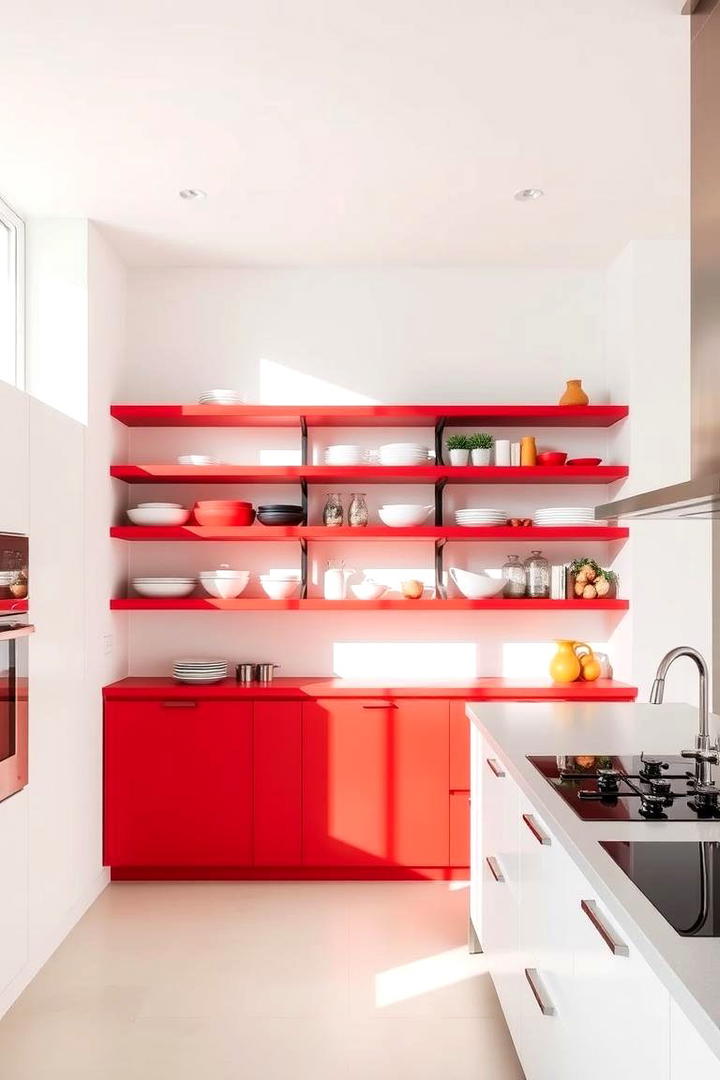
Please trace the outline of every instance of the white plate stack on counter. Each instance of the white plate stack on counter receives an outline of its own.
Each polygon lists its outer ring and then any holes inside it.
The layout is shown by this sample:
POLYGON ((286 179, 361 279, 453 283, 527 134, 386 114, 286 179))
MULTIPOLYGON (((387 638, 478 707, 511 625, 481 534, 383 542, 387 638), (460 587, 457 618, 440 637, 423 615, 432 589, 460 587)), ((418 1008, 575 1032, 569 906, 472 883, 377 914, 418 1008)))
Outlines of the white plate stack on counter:
POLYGON ((228 676, 228 662, 221 659, 209 659, 191 658, 175 660, 173 666, 173 678, 177 681, 189 684, 209 684, 221 681, 228 676))
POLYGON ((549 508, 541 508, 536 511, 534 517, 535 525, 543 527, 592 526, 602 524, 595 519, 593 507, 551 507, 549 508))

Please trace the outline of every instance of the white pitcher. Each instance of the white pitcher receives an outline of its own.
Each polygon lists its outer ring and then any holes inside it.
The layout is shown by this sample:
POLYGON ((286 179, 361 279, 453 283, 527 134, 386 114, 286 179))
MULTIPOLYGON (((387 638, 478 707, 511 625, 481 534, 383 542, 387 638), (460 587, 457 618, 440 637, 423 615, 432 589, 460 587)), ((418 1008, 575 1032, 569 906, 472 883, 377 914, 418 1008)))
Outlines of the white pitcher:
POLYGON ((324 573, 323 590, 324 598, 328 600, 342 600, 346 598, 347 592, 347 580, 357 571, 345 568, 343 564, 335 565, 329 562, 324 573))

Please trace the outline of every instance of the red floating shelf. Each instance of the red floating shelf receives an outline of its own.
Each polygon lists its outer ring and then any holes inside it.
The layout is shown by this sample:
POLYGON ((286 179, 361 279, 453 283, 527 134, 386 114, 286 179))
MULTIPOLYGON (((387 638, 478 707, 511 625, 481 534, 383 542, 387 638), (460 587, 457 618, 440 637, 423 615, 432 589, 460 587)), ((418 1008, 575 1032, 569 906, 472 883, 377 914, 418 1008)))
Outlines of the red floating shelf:
POLYGON ((578 613, 585 611, 626 611, 629 607, 629 601, 622 599, 606 599, 590 600, 512 599, 498 598, 479 600, 456 598, 445 600, 426 599, 414 600, 395 598, 366 601, 352 599, 329 601, 322 598, 272 600, 261 597, 256 598, 216 599, 209 597, 190 597, 177 599, 132 597, 111 599, 110 606, 112 610, 159 611, 177 610, 196 611, 358 611, 362 610, 419 611, 464 611, 475 610, 498 611, 549 611, 572 610, 578 613))
POLYGON ((305 480, 310 483, 335 484, 433 484, 438 481, 459 484, 607 484, 626 478, 629 471, 626 466, 560 467, 534 466, 499 467, 495 466, 408 466, 398 467, 376 466, 233 466, 181 466, 169 464, 148 464, 144 465, 113 465, 110 470, 111 476, 129 483, 144 484, 174 483, 189 484, 291 484, 305 480))
POLYGON ((0 614, 16 614, 25 613, 29 610, 28 599, 0 599, 0 614))
POLYGON ((571 406, 533 405, 379 405, 311 406, 258 405, 224 406, 184 404, 167 405, 153 404, 143 405, 117 404, 111 406, 111 415, 128 427, 300 427, 303 421, 310 427, 410 427, 433 426, 440 422, 456 426, 483 424, 501 427, 524 425, 551 427, 609 427, 628 416, 628 406, 608 405, 571 406))
POLYGON ((391 541, 399 539, 434 542, 439 539, 451 541, 551 541, 580 540, 602 542, 627 539, 630 529, 623 527, 484 527, 470 528, 454 526, 408 528, 370 527, 365 528, 312 526, 284 527, 267 527, 261 526, 219 528, 187 525, 178 527, 122 526, 111 527, 110 534, 113 538, 131 541, 223 541, 284 542, 302 539, 335 542, 347 540, 378 540, 391 541))

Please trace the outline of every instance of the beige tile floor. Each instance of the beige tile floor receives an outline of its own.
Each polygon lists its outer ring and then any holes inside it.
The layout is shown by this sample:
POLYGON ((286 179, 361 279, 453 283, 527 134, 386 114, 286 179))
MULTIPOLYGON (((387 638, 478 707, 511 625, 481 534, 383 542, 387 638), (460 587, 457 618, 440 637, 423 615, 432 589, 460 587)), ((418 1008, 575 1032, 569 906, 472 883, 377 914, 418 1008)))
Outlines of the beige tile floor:
POLYGON ((316 1080, 406 1080, 519 1080, 522 1075, 482 956, 470 956, 466 950, 467 892, 463 886, 434 883, 337 883, 159 883, 110 885, 0 1023, 0 1076, 2 1080, 283 1080, 294 1077, 316 1080))

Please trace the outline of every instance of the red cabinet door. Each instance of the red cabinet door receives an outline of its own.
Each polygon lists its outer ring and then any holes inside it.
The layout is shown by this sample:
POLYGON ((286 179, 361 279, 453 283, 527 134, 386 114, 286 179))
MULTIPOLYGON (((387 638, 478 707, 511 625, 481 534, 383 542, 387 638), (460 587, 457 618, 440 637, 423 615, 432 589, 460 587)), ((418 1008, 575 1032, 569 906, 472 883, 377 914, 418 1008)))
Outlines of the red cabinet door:
POLYGON ((107 702, 105 713, 105 863, 114 866, 207 866, 251 864, 252 851, 252 705, 245 702, 209 702, 200 700, 187 703, 153 701, 107 702))
POLYGON ((448 866, 449 849, 449 702, 425 699, 384 702, 345 700, 321 700, 303 705, 303 863, 308 866, 448 866))
POLYGON ((458 700, 454 700, 449 703, 450 713, 450 789, 469 791, 470 783, 470 722, 465 713, 466 702, 458 700))
POLYGON ((470 791, 453 791, 450 795, 450 866, 456 868, 464 868, 470 866, 470 791))
POLYGON ((253 731, 254 797, 254 863, 261 866, 292 866, 301 864, 302 755, 301 736, 301 703, 286 701, 256 701, 254 705, 253 731))

